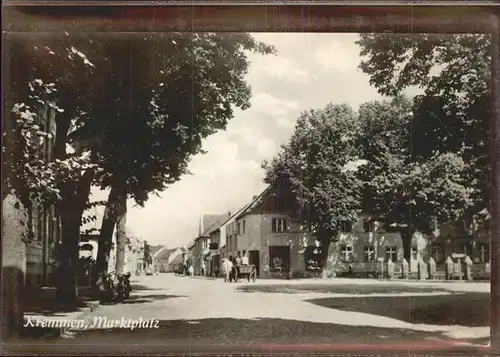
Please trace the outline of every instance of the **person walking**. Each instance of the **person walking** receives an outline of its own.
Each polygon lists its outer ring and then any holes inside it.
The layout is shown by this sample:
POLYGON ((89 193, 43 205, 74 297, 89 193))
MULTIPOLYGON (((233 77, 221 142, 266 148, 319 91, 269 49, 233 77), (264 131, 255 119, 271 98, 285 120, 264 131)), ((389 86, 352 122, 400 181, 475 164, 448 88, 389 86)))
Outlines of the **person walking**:
POLYGON ((226 282, 229 280, 230 276, 230 274, 233 268, 233 264, 231 261, 231 260, 224 258, 223 266, 224 280, 226 282))

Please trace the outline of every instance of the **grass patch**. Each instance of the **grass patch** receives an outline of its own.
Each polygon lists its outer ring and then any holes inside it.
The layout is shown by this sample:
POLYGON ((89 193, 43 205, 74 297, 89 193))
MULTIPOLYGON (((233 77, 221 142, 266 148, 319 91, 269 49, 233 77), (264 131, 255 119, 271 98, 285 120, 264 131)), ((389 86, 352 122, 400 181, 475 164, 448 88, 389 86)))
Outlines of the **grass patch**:
POLYGON ((245 292, 260 293, 286 293, 291 294, 308 292, 346 294, 358 294, 362 295, 367 294, 379 294, 388 293, 392 294, 409 293, 444 292, 448 290, 442 289, 443 288, 428 287, 397 285, 391 285, 387 284, 383 285, 375 284, 360 285, 356 284, 334 284, 330 285, 322 284, 309 284, 281 285, 277 284, 275 285, 251 285, 238 287, 238 290, 245 292))
POLYGON ((399 320, 417 324, 419 323, 437 325, 458 325, 472 327, 489 326, 490 303, 490 293, 474 293, 465 293, 446 295, 422 296, 403 297, 399 296, 381 297, 365 297, 333 298, 313 299, 308 301, 317 305, 334 309, 372 314, 392 318, 399 320))

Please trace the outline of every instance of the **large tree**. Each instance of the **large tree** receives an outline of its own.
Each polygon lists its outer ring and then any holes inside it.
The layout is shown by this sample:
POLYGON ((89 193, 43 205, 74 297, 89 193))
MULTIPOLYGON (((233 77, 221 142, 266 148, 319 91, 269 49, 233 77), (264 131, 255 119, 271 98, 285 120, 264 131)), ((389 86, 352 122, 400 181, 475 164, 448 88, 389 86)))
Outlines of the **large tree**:
POLYGON ((248 70, 247 52, 252 51, 264 54, 273 53, 273 48, 256 41, 248 34, 227 34, 205 33, 184 34, 174 33, 156 33, 152 34, 119 35, 114 38, 113 45, 105 48, 110 70, 105 76, 104 83, 110 95, 102 99, 102 104, 95 106, 91 114, 97 118, 106 118, 104 126, 90 122, 88 126, 81 129, 81 136, 93 135, 97 126, 102 133, 100 144, 96 150, 100 166, 104 171, 100 181, 100 188, 110 190, 101 229, 97 263, 98 275, 102 276, 106 271, 113 231, 117 221, 126 213, 126 199, 131 198, 142 207, 150 194, 162 191, 188 173, 187 166, 191 156, 202 152, 202 139, 225 128, 235 108, 245 109, 249 107, 250 89, 244 78, 248 70))
POLYGON ((325 267, 330 242, 337 239, 343 223, 349 224, 356 221, 358 212, 361 207, 361 182, 355 173, 360 162, 355 142, 359 127, 355 112, 347 105, 336 105, 330 104, 323 109, 304 112, 299 118, 293 135, 288 144, 283 146, 282 150, 272 161, 263 163, 266 171, 265 182, 276 187, 289 187, 296 204, 297 213, 296 217, 316 238, 320 242, 322 255, 320 265, 325 267))
POLYGON ((402 237, 404 257, 409 261, 411 254, 411 241, 414 231, 429 233, 436 231, 436 223, 461 219, 471 204, 471 190, 467 187, 465 163, 460 156, 453 152, 439 153, 426 157, 411 154, 413 147, 413 127, 415 118, 412 111, 412 102, 404 97, 397 97, 390 101, 365 103, 360 106, 359 112, 360 128, 358 142, 363 152, 362 156, 367 162, 359 171, 359 176, 364 183, 363 208, 374 215, 390 229, 399 231, 402 237))
POLYGON ((490 193, 488 139, 489 134, 488 129, 490 84, 491 41, 490 34, 458 34, 454 35, 434 34, 397 35, 391 34, 363 34, 358 42, 363 60, 360 66, 363 71, 370 76, 370 82, 384 95, 396 96, 410 86, 421 87, 423 94, 415 96, 411 126, 411 154, 412 161, 432 160, 441 154, 454 153, 463 161, 465 180, 471 199, 463 218, 467 221, 478 218, 478 213, 488 211, 490 193))
POLYGON ((62 220, 63 235, 60 260, 59 299, 69 306, 75 306, 77 301, 76 278, 76 266, 78 259, 78 242, 83 213, 88 204, 91 185, 95 182, 103 188, 112 188, 107 207, 113 208, 111 218, 106 217, 101 233, 105 241, 110 241, 119 212, 124 212, 124 202, 130 196, 143 205, 149 193, 163 189, 180 178, 185 172, 189 156, 201 151, 201 139, 224 127, 233 114, 233 107, 247 108, 250 91, 243 78, 248 66, 245 49, 265 53, 272 52, 271 48, 255 41, 248 34, 192 34, 122 34, 115 37, 98 34, 75 35, 61 33, 8 37, 9 63, 8 93, 4 102, 8 113, 15 102, 21 102, 30 96, 26 84, 39 79, 44 83, 54 84, 58 91, 55 103, 61 110, 54 113, 57 127, 54 154, 62 178, 57 182, 58 196, 57 204, 62 220))

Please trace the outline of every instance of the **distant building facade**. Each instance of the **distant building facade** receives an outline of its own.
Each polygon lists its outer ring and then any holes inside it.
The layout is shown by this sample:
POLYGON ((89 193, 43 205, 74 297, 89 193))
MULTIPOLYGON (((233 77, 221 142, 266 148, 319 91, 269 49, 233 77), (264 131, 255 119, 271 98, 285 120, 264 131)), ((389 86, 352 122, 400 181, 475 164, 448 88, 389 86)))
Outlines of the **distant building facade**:
MULTIPOLYGON (((399 232, 376 221, 374 217, 367 214, 360 214, 359 220, 353 224, 344 225, 338 241, 334 244, 329 258, 335 262, 336 270, 342 272, 351 269, 363 269, 362 266, 379 261, 388 262, 402 262, 404 258, 403 243, 399 232)), ((413 235, 411 245, 411 255, 409 263, 409 271, 415 274, 418 270, 418 261, 428 262, 432 258, 437 265, 443 265, 448 257, 458 256, 469 257, 476 266, 483 265, 488 271, 491 258, 490 247, 491 240, 489 227, 485 226, 473 233, 467 228, 452 221, 441 225, 441 229, 436 230, 436 234, 430 235, 417 232, 413 235)))
POLYGON ((181 248, 171 248, 163 247, 156 252, 153 257, 154 272, 163 273, 168 273, 175 272, 182 268, 184 259, 184 254, 185 250, 181 248))
POLYGON ((230 215, 231 214, 227 213, 226 214, 212 215, 203 215, 200 221, 198 237, 194 240, 193 255, 193 259, 194 275, 211 275, 211 270, 213 266, 211 252, 210 253, 211 236, 218 229, 219 229, 222 223, 227 220, 230 215))

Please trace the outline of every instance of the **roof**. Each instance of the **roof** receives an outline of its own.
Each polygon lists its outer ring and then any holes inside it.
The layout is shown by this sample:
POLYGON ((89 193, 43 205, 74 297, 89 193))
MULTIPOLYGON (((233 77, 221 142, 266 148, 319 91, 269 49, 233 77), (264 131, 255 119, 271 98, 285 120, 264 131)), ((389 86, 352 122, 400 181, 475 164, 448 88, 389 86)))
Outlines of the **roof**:
MULTIPOLYGON (((231 216, 230 211, 229 213, 221 215, 220 215, 218 220, 216 221, 209 227, 205 230, 204 234, 208 235, 211 233, 216 231, 220 229, 220 228, 231 216)), ((204 236, 206 235, 201 235, 204 236)))
POLYGON ((173 248, 171 249, 161 249, 156 253, 155 258, 156 259, 168 259, 172 253, 173 253, 179 248, 173 248))
POLYGON ((211 215, 203 215, 202 220, 200 223, 202 223, 202 226, 200 226, 200 232, 199 237, 206 237, 210 234, 209 233, 220 227, 221 223, 231 214, 225 213, 227 214, 211 215))
POLYGON ((169 260, 169 264, 178 264, 183 263, 184 259, 183 255, 182 254, 178 254, 178 255, 174 257, 170 262, 169 260))
POLYGON ((155 246, 149 246, 149 251, 151 255, 151 256, 155 256, 153 255, 165 246, 161 245, 157 245, 155 246))
POLYGON ((266 194, 268 194, 272 187, 268 186, 258 195, 253 197, 252 201, 241 209, 235 216, 236 220, 244 215, 250 210, 254 208, 259 204, 262 198, 266 196, 266 194))
POLYGON ((254 206, 255 202, 259 200, 264 194, 266 192, 271 188, 269 187, 268 186, 265 190, 258 195, 254 197, 250 203, 246 204, 238 210, 233 214, 232 215, 228 215, 225 220, 223 220, 221 224, 214 230, 211 232, 216 231, 226 224, 229 221, 234 218, 238 218, 239 217, 245 213, 247 209, 251 208, 251 206, 254 206))

